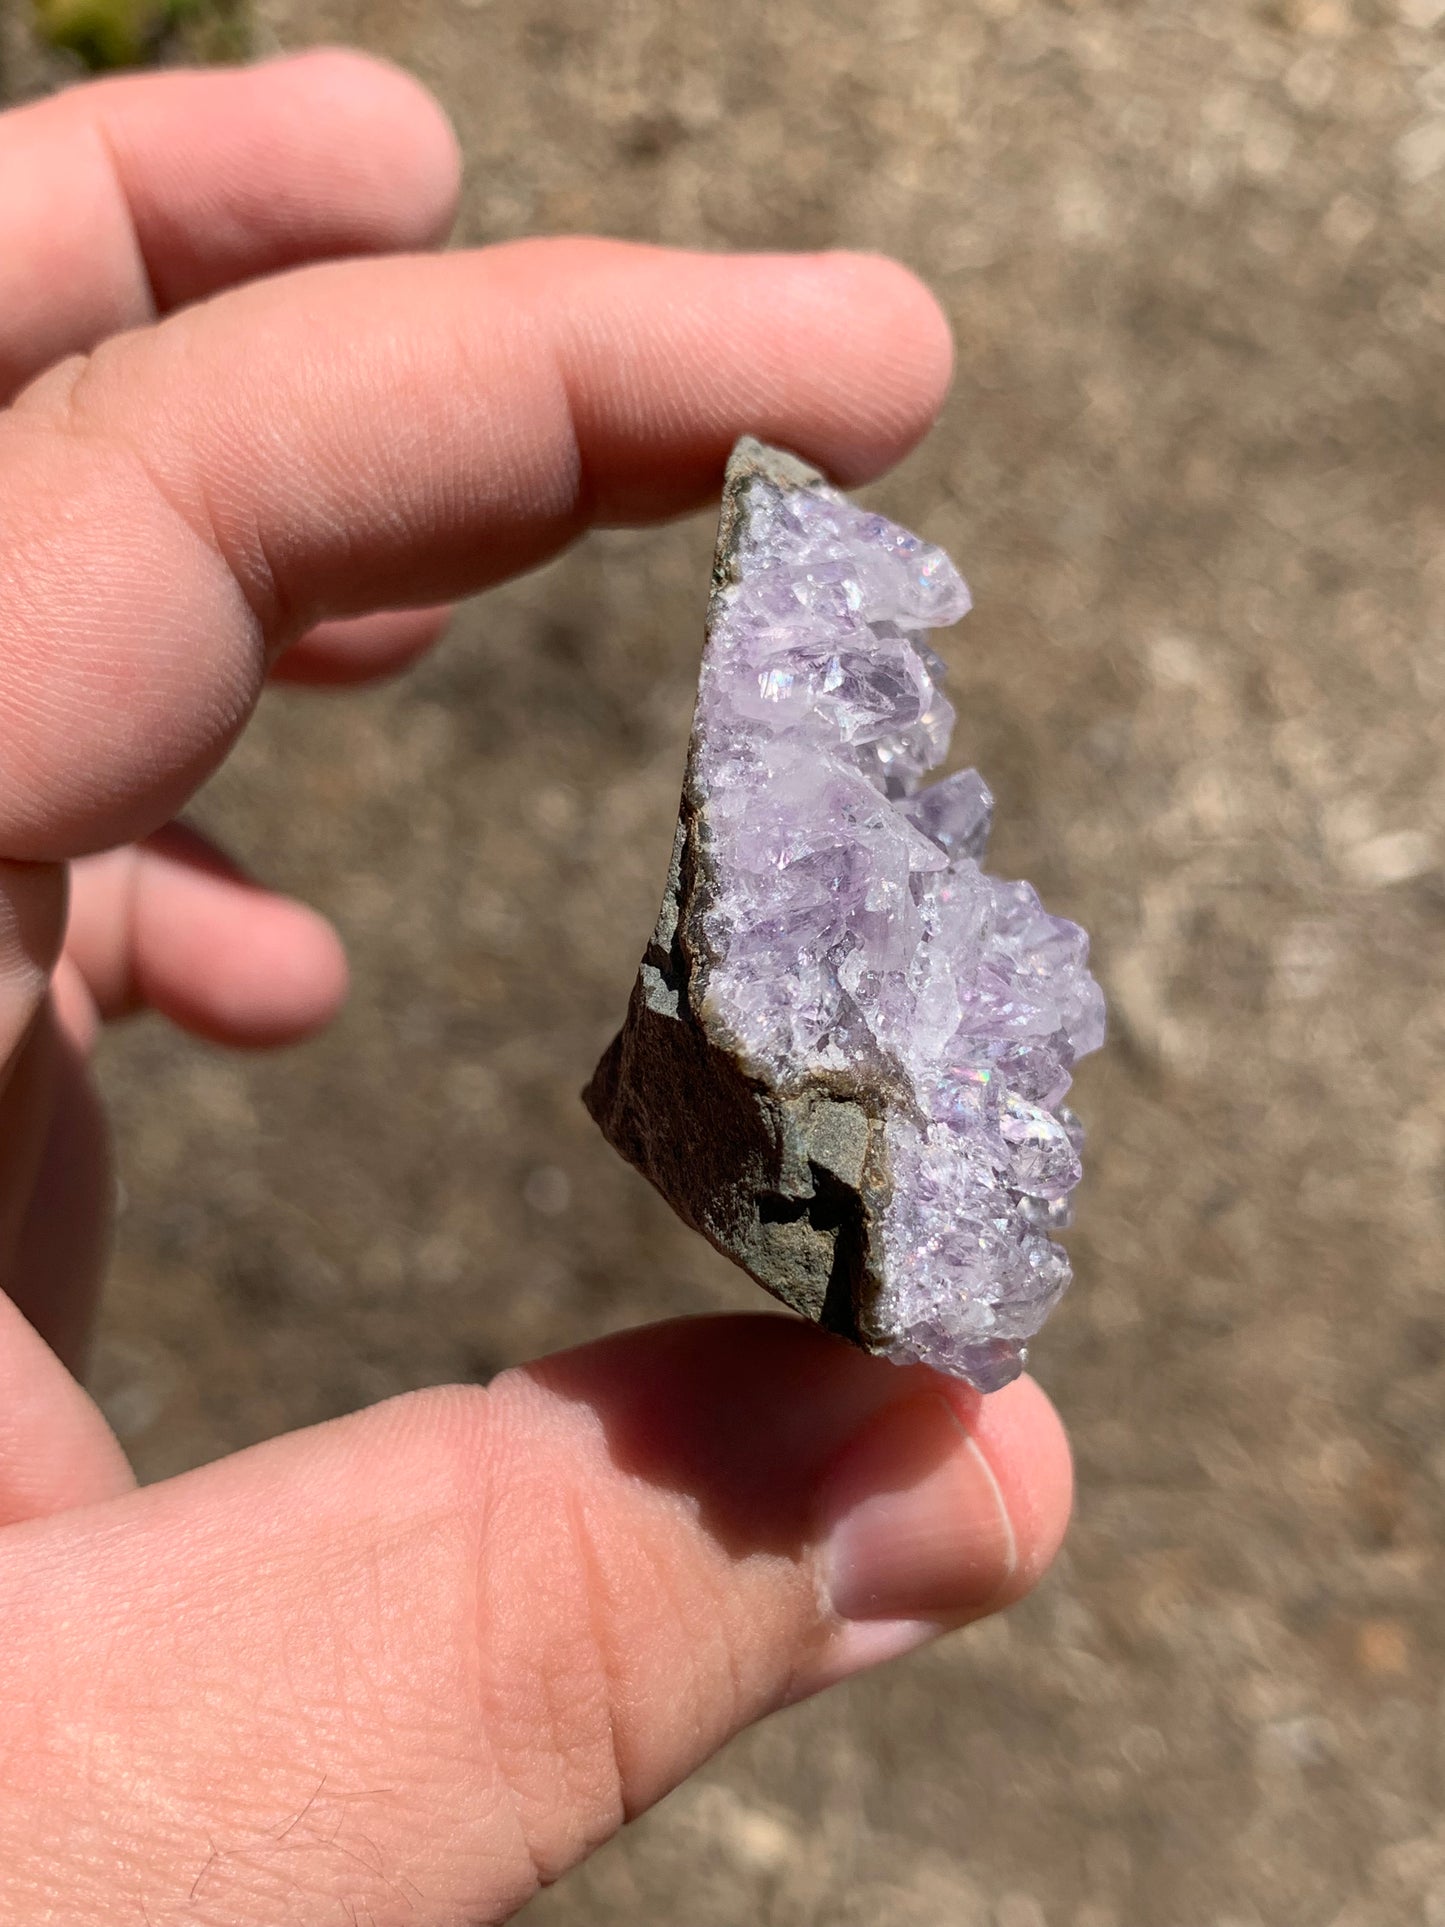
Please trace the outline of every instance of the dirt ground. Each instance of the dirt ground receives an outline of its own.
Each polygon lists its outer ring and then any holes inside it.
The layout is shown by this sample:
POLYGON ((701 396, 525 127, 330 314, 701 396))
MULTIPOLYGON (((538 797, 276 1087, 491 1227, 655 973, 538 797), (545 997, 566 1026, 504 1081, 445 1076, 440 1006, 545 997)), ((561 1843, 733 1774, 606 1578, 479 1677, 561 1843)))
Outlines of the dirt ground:
MULTIPOLYGON (((341 38, 390 53, 432 83, 456 117, 469 158, 465 240, 580 228, 712 246, 862 245, 895 251, 931 280, 955 320, 961 373, 938 433, 872 500, 949 546, 973 581, 978 611, 948 643, 962 715, 957 747, 998 792, 996 862, 1092 929, 1114 1037, 1079 1082, 1093 1149, 1074 1249, 1079 1284, 1035 1351, 1078 1446, 1078 1522, 1056 1573, 1024 1609, 758 1729, 525 1916, 542 1927, 1445 1927, 1445 1271, 1442 1267, 1445 843, 1441 340, 1445 317, 1445 0, 1033 4, 1033 0, 616 0, 261 0, 263 45, 341 38)), ((710 528, 606 537, 465 612, 438 657, 403 686, 343 701, 276 696, 198 819, 337 919, 356 962, 355 998, 331 1037, 286 1060, 233 1062, 143 1026, 107 1046, 128 1197, 97 1375, 107 1409, 148 1477, 410 1386, 499 1366, 642 1318, 755 1303, 753 1288, 684 1229, 600 1140, 575 1095, 619 1017, 664 872, 696 665, 710 528)))

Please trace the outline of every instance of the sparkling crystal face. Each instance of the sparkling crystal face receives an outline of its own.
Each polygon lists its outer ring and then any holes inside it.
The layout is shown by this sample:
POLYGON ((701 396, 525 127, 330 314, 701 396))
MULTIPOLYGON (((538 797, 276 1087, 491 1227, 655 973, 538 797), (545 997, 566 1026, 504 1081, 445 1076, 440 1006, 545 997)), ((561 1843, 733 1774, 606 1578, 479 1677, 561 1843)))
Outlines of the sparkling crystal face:
POLYGON ((893 1193, 883 1222, 884 1290, 876 1312, 898 1361, 923 1360, 990 1391, 1018 1375, 1025 1345, 1071 1281, 1067 1255, 1047 1234, 1069 1222, 1068 1195, 1080 1177, 1081 1128, 1063 1103, 1074 1061, 1103 1042, 1104 1012, 1082 929, 1045 911, 1030 884, 996 880, 981 869, 993 799, 974 770, 922 785, 946 752, 954 718, 925 631, 957 621, 971 607, 968 589, 944 552, 825 487, 782 488, 758 477, 747 485, 737 576, 715 613, 700 686, 694 774, 705 797, 715 894, 705 917, 707 1012, 775 1084, 886 1067, 909 1096, 885 1126, 893 1193))

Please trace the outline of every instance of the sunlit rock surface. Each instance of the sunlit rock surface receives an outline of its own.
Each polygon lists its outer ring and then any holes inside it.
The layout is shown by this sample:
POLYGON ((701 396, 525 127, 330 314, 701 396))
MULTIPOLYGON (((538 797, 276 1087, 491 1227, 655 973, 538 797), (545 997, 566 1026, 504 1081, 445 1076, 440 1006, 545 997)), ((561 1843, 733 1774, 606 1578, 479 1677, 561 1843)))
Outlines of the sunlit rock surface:
POLYGON ((1103 1007, 1082 929, 1046 912, 1029 884, 998 881, 981 869, 993 802, 976 771, 923 782, 946 753, 954 717, 926 631, 955 622, 970 608, 967 586, 943 552, 849 501, 792 458, 745 440, 729 468, 694 732, 668 893, 624 1026, 585 1095, 607 1135, 696 1226, 787 1304, 896 1361, 923 1360, 990 1391, 1018 1375, 1025 1347, 1071 1280, 1067 1254, 1048 1234, 1067 1223, 1083 1133, 1064 1103, 1074 1061, 1103 1042, 1103 1007))

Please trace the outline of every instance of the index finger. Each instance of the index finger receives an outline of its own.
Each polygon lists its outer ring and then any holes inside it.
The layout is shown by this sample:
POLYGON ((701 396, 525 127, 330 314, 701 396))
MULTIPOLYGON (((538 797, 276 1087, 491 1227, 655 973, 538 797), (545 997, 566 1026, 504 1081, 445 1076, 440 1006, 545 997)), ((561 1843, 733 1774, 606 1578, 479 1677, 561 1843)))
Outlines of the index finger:
POLYGON ((170 817, 225 752, 259 692, 268 656, 315 618, 451 598, 538 563, 593 521, 636 522, 688 509, 715 487, 730 444, 745 430, 796 449, 845 482, 863 479, 894 462, 931 423, 952 362, 946 325, 925 289, 897 265, 865 256, 709 257, 605 242, 558 240, 515 244, 479 254, 311 268, 217 298, 49 373, 0 418, 0 815, 0 854, 32 861, 63 859, 149 832, 170 817))

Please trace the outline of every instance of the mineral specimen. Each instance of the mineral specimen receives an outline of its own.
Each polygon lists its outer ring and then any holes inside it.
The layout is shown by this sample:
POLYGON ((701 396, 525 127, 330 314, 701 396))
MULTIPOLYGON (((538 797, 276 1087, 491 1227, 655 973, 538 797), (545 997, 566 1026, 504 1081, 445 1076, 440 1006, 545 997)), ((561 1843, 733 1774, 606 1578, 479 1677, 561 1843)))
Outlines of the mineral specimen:
POLYGON ((945 754, 954 718, 925 630, 956 622, 971 606, 965 584, 943 551, 853 504, 792 457, 744 439, 728 468, 698 702, 667 895, 621 1030, 584 1096, 609 1140, 656 1184, 681 1215, 787 1305, 897 1362, 921 1360, 991 1391, 1018 1375, 1026 1344, 1070 1283, 1068 1258, 1048 1233, 1068 1223, 1083 1133, 1064 1103, 1074 1060, 1103 1042, 1103 1007, 1082 929, 1045 912, 1030 884, 999 881, 981 870, 993 799, 975 770, 921 785, 945 754))

